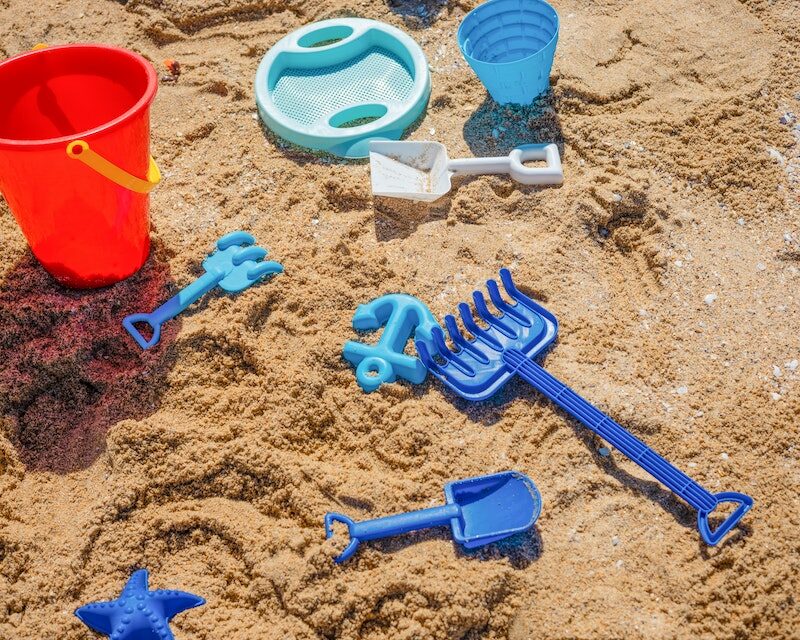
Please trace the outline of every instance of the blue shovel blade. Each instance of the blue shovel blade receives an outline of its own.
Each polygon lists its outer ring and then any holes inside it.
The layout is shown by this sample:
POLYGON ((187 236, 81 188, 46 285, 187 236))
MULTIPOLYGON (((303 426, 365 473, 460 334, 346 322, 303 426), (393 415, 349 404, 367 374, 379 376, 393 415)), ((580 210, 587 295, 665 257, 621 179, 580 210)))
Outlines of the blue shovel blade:
POLYGON ((453 536, 456 541, 468 548, 474 548, 491 543, 530 529, 538 518, 541 511, 541 495, 531 480, 521 473, 510 471, 486 476, 451 482, 444 487, 448 504, 457 504, 460 508, 460 517, 451 521, 453 536))

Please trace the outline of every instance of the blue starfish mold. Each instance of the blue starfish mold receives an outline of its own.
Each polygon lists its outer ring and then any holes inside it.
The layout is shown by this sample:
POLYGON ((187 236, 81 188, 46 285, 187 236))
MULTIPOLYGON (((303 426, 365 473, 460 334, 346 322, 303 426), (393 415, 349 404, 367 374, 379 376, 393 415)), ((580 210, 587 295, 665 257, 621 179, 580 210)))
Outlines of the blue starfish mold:
POLYGON ((372 331, 386 325, 378 344, 372 345, 351 341, 344 345, 343 357, 355 366, 358 383, 366 393, 374 391, 386 382, 393 382, 399 377, 416 384, 423 382, 427 374, 427 369, 420 359, 404 352, 407 343, 412 335, 419 341, 432 345, 432 329, 439 326, 428 307, 415 297, 405 294, 389 294, 359 306, 353 319, 353 327, 359 331, 372 331))
POLYGON ((148 586, 148 571, 143 569, 134 572, 126 584, 119 598, 113 601, 88 604, 77 609, 74 614, 85 624, 93 630, 106 635, 112 640, 175 640, 169 626, 169 621, 176 615, 186 610, 205 604, 205 599, 183 591, 163 590, 149 591, 148 586))

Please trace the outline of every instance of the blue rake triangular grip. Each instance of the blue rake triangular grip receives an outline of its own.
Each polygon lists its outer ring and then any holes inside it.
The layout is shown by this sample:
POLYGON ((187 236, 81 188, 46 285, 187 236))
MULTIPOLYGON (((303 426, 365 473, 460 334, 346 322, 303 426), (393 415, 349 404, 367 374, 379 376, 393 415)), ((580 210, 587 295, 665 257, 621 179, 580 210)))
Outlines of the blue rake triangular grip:
POLYGON ((517 289, 508 270, 504 268, 499 274, 512 305, 502 298, 497 282, 487 281, 489 296, 499 315, 492 315, 482 292, 474 291, 473 298, 478 315, 489 326, 484 330, 476 324, 468 304, 459 303, 459 312, 465 328, 474 337, 470 341, 462 335, 452 314, 445 318, 445 325, 456 351, 448 348, 441 328, 433 328, 433 352, 424 342, 418 341, 416 345, 420 358, 433 374, 459 395, 469 400, 478 401, 488 399, 514 376, 518 375, 577 420, 619 450, 697 510, 699 532, 707 544, 716 546, 753 506, 752 497, 736 492, 710 493, 614 421, 548 373, 533 360, 555 340, 558 326, 556 317, 517 289), (732 503, 739 506, 713 531, 708 517, 721 503, 732 503))

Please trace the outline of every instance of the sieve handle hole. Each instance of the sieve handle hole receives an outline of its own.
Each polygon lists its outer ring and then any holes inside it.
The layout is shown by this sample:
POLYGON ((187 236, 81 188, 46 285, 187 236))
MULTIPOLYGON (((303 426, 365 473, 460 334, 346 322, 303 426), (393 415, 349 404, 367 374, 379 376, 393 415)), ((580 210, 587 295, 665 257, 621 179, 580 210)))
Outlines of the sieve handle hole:
POLYGON ((317 48, 329 46, 342 41, 351 36, 355 30, 351 27, 346 25, 334 25, 315 30, 300 37, 297 42, 300 47, 307 48, 317 48))
POLYGON ((331 127, 342 129, 359 127, 374 123, 384 117, 388 112, 388 106, 380 104, 365 104, 346 108, 333 115, 329 119, 329 123, 331 127))

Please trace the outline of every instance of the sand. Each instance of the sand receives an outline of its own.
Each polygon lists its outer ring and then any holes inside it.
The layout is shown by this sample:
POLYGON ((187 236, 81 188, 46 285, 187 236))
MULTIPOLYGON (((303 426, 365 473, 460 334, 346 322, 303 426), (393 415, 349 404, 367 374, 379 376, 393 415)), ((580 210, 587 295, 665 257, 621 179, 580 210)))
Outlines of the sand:
POLYGON ((46 42, 103 41, 138 51, 162 69, 165 57, 181 62, 179 81, 162 84, 152 112, 152 149, 165 178, 152 195, 153 253, 140 274, 97 293, 62 290, 35 262, 5 205, 0 205, 0 426, 0 639, 95 638, 71 613, 80 604, 115 597, 134 568, 148 567, 153 588, 178 588, 205 596, 207 605, 180 615, 172 625, 178 640, 356 638, 372 640, 582 638, 784 639, 800 637, 798 601, 798 416, 800 412, 800 130, 792 112, 800 114, 800 12, 796 1, 555 0, 562 22, 551 92, 532 108, 510 109, 495 106, 460 56, 453 33, 477 0, 411 2, 400 0, 69 0, 0 0, 0 57, 46 42), (444 142, 452 157, 504 153, 521 142, 558 142, 567 179, 562 188, 526 188, 494 176, 461 180, 450 195, 429 208, 370 198, 368 165, 316 158, 266 137, 256 118, 251 82, 261 55, 287 32, 310 21, 343 14, 384 20, 409 31, 424 47, 432 69, 433 93, 427 115, 410 137, 444 142), (618 453, 600 454, 605 444, 518 382, 491 403, 470 406, 434 383, 386 385, 371 396, 362 393, 341 353, 356 306, 389 291, 418 295, 441 317, 502 266, 561 319, 560 339, 545 365, 710 489, 750 493, 757 505, 725 545, 711 549, 700 542, 693 511, 618 453), (341 567, 331 561, 342 540, 324 541, 322 514, 333 509, 363 519, 438 504, 446 481, 513 468, 535 479, 545 506, 534 533, 467 554, 441 529, 363 546, 352 561, 341 567), (287 272, 234 298, 213 294, 169 325, 159 347, 143 354, 120 328, 124 314, 151 309, 193 279, 216 238, 237 228, 251 231, 287 272))

